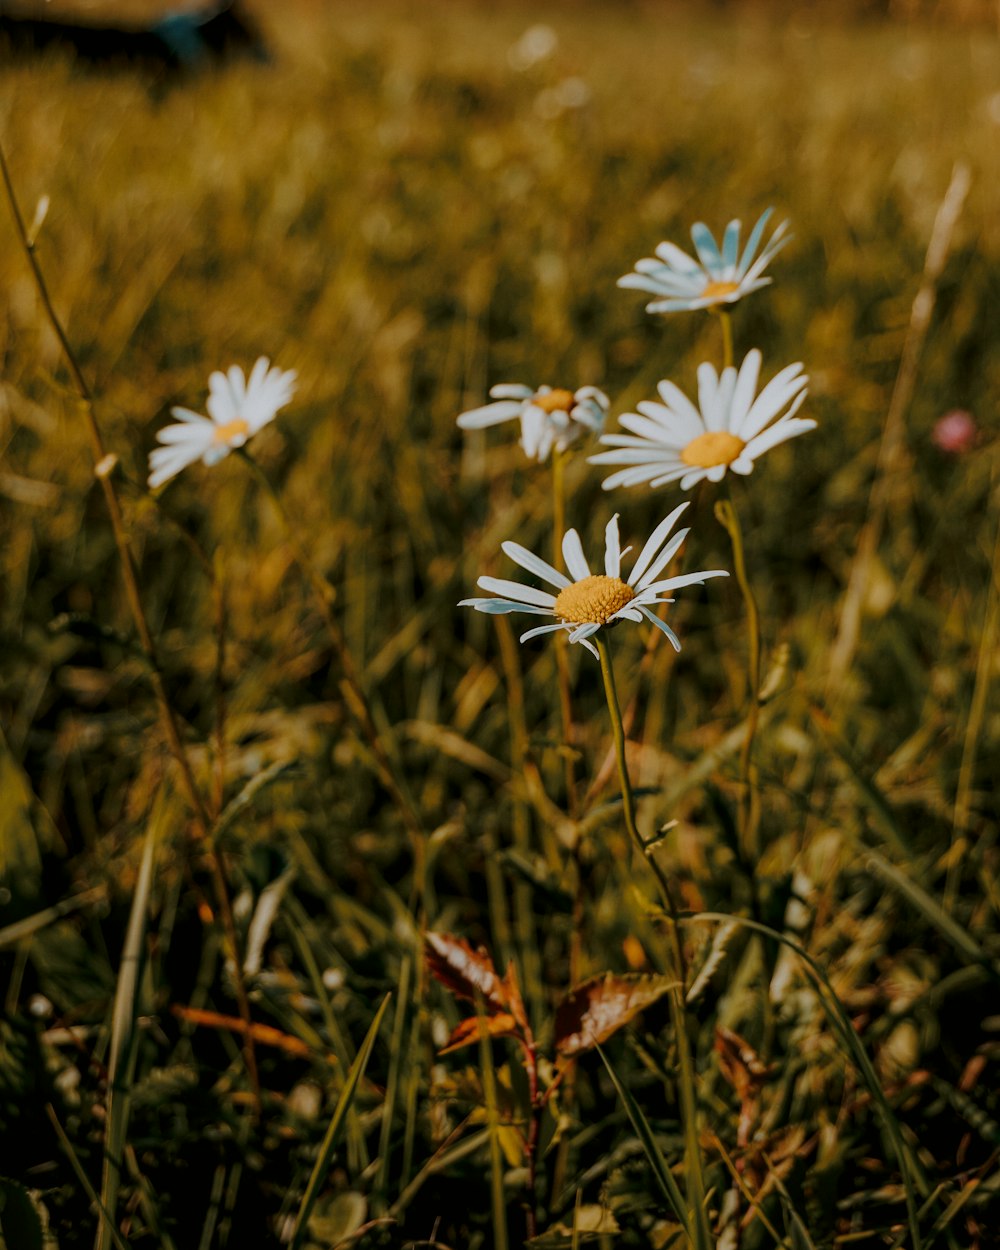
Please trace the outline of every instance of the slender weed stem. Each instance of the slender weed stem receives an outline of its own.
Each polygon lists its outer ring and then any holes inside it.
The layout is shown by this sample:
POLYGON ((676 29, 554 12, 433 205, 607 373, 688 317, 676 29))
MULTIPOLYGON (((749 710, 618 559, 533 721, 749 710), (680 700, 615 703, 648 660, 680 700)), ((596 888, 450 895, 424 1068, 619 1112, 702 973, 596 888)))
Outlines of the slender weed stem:
POLYGON ((705 1186, 697 1128, 697 1096, 694 1066, 688 1035, 684 994, 685 964, 678 926, 678 913, 666 875, 639 831, 636 821, 634 797, 627 766, 624 731, 611 658, 606 637, 599 632, 595 639, 599 654, 606 697, 615 745, 626 828, 635 850, 653 870, 669 915, 669 929, 671 952, 677 983, 669 998, 678 1056, 680 1097, 686 1147, 687 1165, 688 1203, 692 1217, 695 1250, 710 1250, 712 1243, 705 1206, 705 1186))
MULTIPOLYGON (((965 732, 954 805, 949 862, 944 893, 944 906, 949 912, 955 904, 964 856, 957 853, 957 843, 965 840, 970 812, 970 801, 976 758, 989 701, 989 694, 997 637, 1000 632, 1000 523, 998 523, 994 545, 989 579, 986 591, 986 605, 975 672, 974 685, 965 732)), ((993 491, 993 481, 991 477, 991 495, 993 491)))
POLYGON ((0 148, 0 171, 20 243, 29 264, 37 290, 51 326, 59 342, 78 396, 94 459, 94 473, 101 486, 112 527, 130 612, 145 656, 164 734, 180 771, 181 786, 192 812, 193 824, 197 838, 206 843, 214 888, 233 969, 233 979, 241 1018, 244 1023, 244 1058, 259 1112, 260 1088, 251 1024, 249 1001, 242 973, 236 930, 222 861, 212 836, 209 818, 182 741, 176 716, 168 698, 154 642, 145 614, 132 555, 113 478, 118 458, 107 453, 94 408, 94 398, 52 302, 33 244, 26 230, 2 145, 0 148))
MULTIPOLYGON (((496 624, 508 701, 512 762, 513 768, 527 775, 532 763, 529 757, 529 745, 519 651, 510 623, 505 617, 499 617, 496 624)), ((536 933, 533 891, 529 881, 519 879, 514 882, 513 893, 516 944, 519 950, 530 1008, 536 1018, 544 999, 541 961, 536 933)), ((527 800, 515 795, 512 809, 513 843, 522 856, 529 857, 531 849, 531 824, 527 800)))
POLYGON ((735 575, 745 603, 748 638, 748 707, 745 732, 740 757, 740 775, 741 787, 738 825, 742 851, 750 867, 755 867, 760 854, 759 837, 760 804, 757 769, 753 761, 753 748, 759 720, 760 706, 761 635, 759 609, 747 574, 743 533, 738 511, 732 497, 716 503, 716 515, 730 537, 733 553, 735 575))

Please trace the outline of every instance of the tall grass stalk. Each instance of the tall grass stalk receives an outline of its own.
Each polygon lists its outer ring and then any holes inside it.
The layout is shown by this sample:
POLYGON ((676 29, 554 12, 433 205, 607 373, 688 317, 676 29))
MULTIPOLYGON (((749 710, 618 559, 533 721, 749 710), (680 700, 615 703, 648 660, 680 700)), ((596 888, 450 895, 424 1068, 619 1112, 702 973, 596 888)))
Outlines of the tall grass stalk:
POLYGON ((869 582, 891 504, 904 477, 899 473, 905 442, 905 420, 915 392, 921 358, 935 305, 937 290, 971 184, 971 170, 963 160, 954 164, 949 185, 936 215, 925 258, 923 274, 914 299, 900 363, 881 434, 874 479, 869 496, 866 518, 857 537, 856 548, 843 598, 837 634, 828 661, 826 692, 827 704, 839 703, 846 686, 844 680, 853 662, 859 641, 869 582))
MULTIPOLYGON (((976 762, 986 713, 1000 627, 1000 523, 998 523, 986 593, 986 604, 976 663, 974 683, 964 737, 953 810, 952 843, 944 893, 944 908, 949 911, 954 905, 964 856, 959 854, 957 843, 964 839, 970 811, 970 798, 976 762)), ((996 497, 993 480, 989 496, 996 497)))
POLYGON ((295 1220, 290 1240, 290 1250, 299 1250, 304 1241, 310 1216, 321 1186, 326 1176, 341 1127, 355 1098, 358 1087, 367 1067, 380 1027, 391 997, 388 993, 383 1000, 369 1028, 348 1074, 320 1149, 295 1220))
POLYGON ((2 145, 0 145, 0 170, 17 235, 28 262, 48 320, 56 336, 79 397, 81 414, 89 437, 94 464, 94 474, 100 484, 111 523, 129 607, 145 658, 165 736, 178 767, 182 789, 191 809, 195 831, 200 841, 206 844, 215 893, 234 970, 234 985, 240 1013, 245 1025, 244 1054, 248 1074, 258 1110, 260 1106, 260 1085, 252 1032, 249 1001, 240 969, 239 949, 224 868, 210 834, 210 822, 181 737, 176 717, 168 697, 156 648, 142 602, 137 575, 113 478, 118 458, 107 453, 95 412, 94 398, 49 295, 47 284, 36 254, 34 241, 26 230, 2 145))
POLYGON ((46 1113, 62 1149, 66 1155, 77 1180, 92 1206, 97 1210, 100 1224, 107 1229, 107 1235, 117 1250, 129 1250, 111 1214, 107 1209, 96 1191, 73 1146, 51 1104, 46 1104, 46 1113))
MULTIPOLYGON (((479 1029, 480 1066, 489 1137, 491 1208, 495 1250, 508 1250, 509 1246, 506 1216, 506 1203, 504 1189, 504 1161, 501 1139, 497 1084, 486 1014, 482 996, 478 994, 476 1003, 479 1029)), ((535 1236, 535 1196, 533 1192, 529 1197, 526 1217, 528 1238, 535 1236)))
POLYGON ((905 1193, 912 1250, 922 1250, 918 1213, 917 1197, 927 1193, 927 1184, 919 1165, 906 1141, 872 1064, 852 1022, 847 1014, 825 972, 815 959, 793 938, 756 920, 724 913, 701 912, 680 915, 681 923, 711 922, 739 925, 782 944, 792 951, 801 959, 819 992, 819 1000, 843 1046, 857 1066, 880 1112, 899 1164, 905 1193))
MULTIPOLYGON (((135 1050, 138 1038, 135 1030, 136 998, 153 876, 158 831, 164 808, 161 791, 147 824, 140 865, 133 896, 125 942, 120 960, 112 1017, 110 1052, 108 1060, 108 1098, 101 1194, 101 1204, 114 1220, 121 1181, 129 1114, 130 1088, 135 1066, 135 1050)), ((95 1244, 96 1250, 110 1250, 111 1243, 108 1222, 100 1221, 95 1244)))

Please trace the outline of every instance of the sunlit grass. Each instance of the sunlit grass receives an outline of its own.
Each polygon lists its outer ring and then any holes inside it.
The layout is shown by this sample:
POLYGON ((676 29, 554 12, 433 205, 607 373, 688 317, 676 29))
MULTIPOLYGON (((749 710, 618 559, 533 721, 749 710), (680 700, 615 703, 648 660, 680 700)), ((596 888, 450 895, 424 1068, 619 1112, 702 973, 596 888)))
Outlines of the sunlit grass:
MULTIPOLYGON (((77 67, 59 54, 3 68, 0 134, 27 217, 49 195, 36 249, 111 449, 146 608, 198 784, 212 794, 218 757, 217 598, 183 531, 210 555, 225 598, 224 851, 241 943, 269 916, 248 982, 254 1018, 299 1045, 257 1044, 263 1095, 258 1117, 236 1030, 193 1027, 173 1007, 239 1015, 202 852, 194 845, 130 618, 77 403, 4 209, 0 217, 0 569, 2 945, 6 1018, 0 1026, 0 1172, 40 1193, 61 1246, 93 1245, 97 1223, 74 1167, 101 1193, 106 1110, 127 1144, 117 1208, 127 1245, 266 1245, 290 1234, 308 1192, 313 1244, 331 1247, 369 1220, 361 1245, 488 1245, 497 1226, 518 1246, 526 1223, 515 1143, 529 1098, 514 1044, 435 1057, 462 1014, 421 970, 420 927, 460 934, 518 968, 534 1033, 551 1056, 553 1006, 575 979, 661 967, 665 937, 634 888, 598 665, 574 646, 569 655, 583 838, 569 821, 554 647, 523 646, 457 605, 510 537, 543 554, 552 549, 550 478, 500 433, 461 433, 454 419, 505 380, 603 388, 620 414, 669 376, 690 393, 699 360, 721 360, 716 317, 652 318, 614 282, 659 241, 775 206, 796 237, 775 262, 775 287, 747 298, 735 320, 737 358, 759 345, 768 371, 802 359, 819 431, 769 454, 752 477, 741 522, 762 617, 764 702, 754 751, 763 796, 753 921, 804 945, 844 1007, 787 952, 728 933, 713 978, 689 1007, 712 1213, 734 1187, 728 1157, 791 1247, 865 1231, 873 1245, 907 1244, 904 1183, 915 1190, 924 1245, 989 1246, 995 1215, 996 749, 996 436, 1000 149, 999 44, 981 31, 658 12, 654 6, 469 7, 443 3, 304 6, 270 25, 273 63, 239 62, 169 84, 77 67), (882 429, 935 216, 959 158, 973 177, 940 284, 868 588, 860 647, 837 690, 827 689, 830 655, 869 497, 882 429), (146 493, 147 457, 174 404, 199 408, 209 370, 264 356, 299 375, 297 396, 251 447, 294 525, 298 552, 270 495, 239 457, 186 469, 154 505, 146 493), (768 1072, 750 1091, 758 1146, 737 1142, 741 1100, 714 1049, 717 1024, 750 1038, 768 1072), (375 740, 353 709, 313 574, 335 587, 334 617, 368 700, 375 740), (971 411, 984 431, 975 452, 950 458, 932 443, 934 421, 952 408, 971 411), (141 975, 130 981, 140 927, 128 919, 153 821, 159 831, 141 975), (529 23, 543 19, 560 37, 552 58, 517 72, 506 54, 529 23), (427 834, 426 884, 415 885, 413 828, 385 776, 398 777, 427 834), (138 1031, 130 1098, 118 1099, 122 1041, 138 1031), (66 915, 45 910, 101 885, 106 892, 66 915), (364 1039, 387 992, 395 996, 370 1054, 364 1039), (313 1172, 330 1123, 331 1171, 313 1172), (48 1103, 74 1154, 49 1129, 48 1103)), ((676 819, 661 852, 685 911, 745 914, 752 900, 738 834, 741 727, 748 701, 744 608, 733 578, 670 609, 685 651, 648 647, 642 630, 615 634, 615 665, 642 830, 676 819)), ((572 1223, 575 1202, 612 1208, 625 1246, 672 1245, 665 1166, 685 1185, 675 1056, 665 1003, 581 1061, 540 1142, 539 1225, 572 1223), (635 1101, 617 1100, 609 1070, 635 1101)), ((609 501, 581 454, 566 462, 566 519, 595 550, 611 510, 647 534, 680 496, 638 488, 609 501)), ((732 567, 711 492, 694 492, 687 568, 732 567)), ((684 929, 697 968, 716 932, 693 920, 684 929)), ((745 1201, 747 1250, 775 1242, 745 1201)))

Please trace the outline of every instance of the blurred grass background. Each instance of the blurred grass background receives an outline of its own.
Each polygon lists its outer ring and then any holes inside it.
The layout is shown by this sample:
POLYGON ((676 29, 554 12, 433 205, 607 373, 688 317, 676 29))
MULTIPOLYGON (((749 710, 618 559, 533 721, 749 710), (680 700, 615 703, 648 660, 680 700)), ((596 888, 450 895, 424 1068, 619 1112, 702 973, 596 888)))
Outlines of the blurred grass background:
MULTIPOLYGON (((297 399, 253 445, 334 586, 347 639, 432 836, 427 919, 518 960, 538 1023, 568 984, 565 848, 511 777, 509 689, 493 623, 455 609, 510 536, 543 553, 550 544, 548 482, 503 435, 462 439, 453 419, 499 381, 601 386, 621 413, 669 377, 690 390, 699 360, 719 358, 718 327, 710 317, 651 318, 614 280, 664 237, 684 244, 691 220, 750 222, 771 203, 796 237, 774 265, 775 286, 737 309, 737 354, 760 345, 767 373, 804 360, 819 431, 766 457, 746 490, 751 569, 762 600, 767 662, 787 642, 789 660, 762 739, 767 919, 781 927, 792 881, 809 906, 808 939, 877 1061, 933 1189, 940 1245, 996 1243, 996 778, 1000 724, 991 699, 976 729, 967 816, 953 816, 976 679, 987 692, 997 659, 983 627, 997 590, 995 489, 1000 235, 1000 46, 989 24, 918 24, 810 13, 639 5, 401 4, 302 3, 259 13, 273 53, 170 81, 80 65, 59 52, 3 65, 0 130, 23 205, 52 197, 37 250, 121 468, 127 520, 169 687, 207 784, 216 711, 214 599, 171 518, 223 561, 227 600, 228 797, 273 763, 294 765, 229 828, 225 844, 243 937, 267 887, 280 880, 281 904, 251 983, 256 1016, 307 1042, 312 1060, 261 1050, 269 1110, 262 1128, 247 1118, 238 1043, 176 1021, 174 1003, 236 1014, 211 928, 203 927, 180 798, 161 808, 131 1125, 137 1172, 126 1181, 128 1245, 274 1245, 304 1184, 338 1086, 323 1053, 348 1063, 384 993, 412 975, 407 839, 341 704, 327 640, 272 507, 238 460, 185 472, 156 508, 144 494, 145 458, 173 403, 201 407, 209 370, 266 356, 300 374, 297 399), (838 691, 825 691, 831 644, 866 508, 885 414, 935 215, 957 159, 969 163, 973 183, 939 290, 854 665, 838 691), (979 960, 863 857, 874 847, 980 944, 979 960), (973 453, 949 458, 932 443, 933 423, 952 408, 971 411, 983 430, 973 453), (539 21, 559 37, 553 54, 529 66, 510 50, 539 21)), ((100 1169, 108 1022, 143 832, 168 761, 122 595, 118 566, 76 404, 6 212, 0 230, 0 494, 3 927, 80 890, 104 886, 103 900, 5 945, 0 1170, 41 1192, 60 1246, 91 1244, 95 1222, 43 1113, 51 1103, 96 1185, 100 1169)), ((623 698, 640 697, 632 753, 647 827, 678 817, 667 860, 691 908, 743 908, 749 893, 729 837, 735 763, 722 747, 744 708, 743 614, 735 585, 684 594, 672 617, 686 645, 679 659, 657 651, 640 676, 637 632, 617 641, 623 698)), ((714 1066, 711 1022, 724 1019, 768 1052, 767 1133, 799 1133, 786 1177, 817 1247, 865 1230, 881 1246, 901 1219, 899 1179, 874 1119, 801 984, 765 1019, 760 969, 743 984, 725 974, 704 1003, 700 1061, 718 1134, 730 1144, 737 1102, 714 1066)), ((426 1173, 432 1155, 482 1099, 473 1059, 436 1063, 426 1038, 456 1009, 431 989, 377 1046, 346 1151, 329 1180, 349 1233, 367 1216, 395 1215, 356 1244, 490 1245, 485 1152, 426 1173)), ((577 1188, 616 1207, 624 1245, 670 1244, 608 1084, 588 1066, 568 1125, 568 1172, 546 1208, 563 1217, 577 1188)), ((644 966, 620 902, 627 852, 610 807, 583 844, 588 875, 582 973, 644 966)), ((581 455, 570 471, 569 519, 594 551, 610 510, 620 510, 624 542, 640 540, 680 496, 639 490, 607 497, 581 455)), ((537 642, 520 650, 530 747, 556 803, 561 801, 553 651, 537 642)), ((652 1015, 615 1051, 668 1142, 678 1140, 664 1021, 652 1015)), ((608 749, 595 665, 573 655, 582 773, 592 778, 608 749)), ((701 568, 730 564, 709 495, 695 495, 688 559, 701 568)), ((774 1244, 753 1220, 741 1245, 774 1244)))

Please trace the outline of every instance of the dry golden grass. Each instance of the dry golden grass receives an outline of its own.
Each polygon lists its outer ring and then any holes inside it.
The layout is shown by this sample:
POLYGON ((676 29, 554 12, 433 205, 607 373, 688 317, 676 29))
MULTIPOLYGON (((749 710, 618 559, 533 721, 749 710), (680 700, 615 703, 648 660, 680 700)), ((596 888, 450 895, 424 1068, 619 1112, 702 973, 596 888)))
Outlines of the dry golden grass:
MULTIPOLYGON (((883 1083, 913 1160, 925 1247, 996 1245, 996 918, 996 441, 1000 132, 997 41, 981 30, 634 5, 501 6, 383 2, 260 9, 274 54, 167 80, 79 65, 60 53, 1 67, 0 136, 27 215, 50 196, 37 252, 121 469, 117 478, 149 616, 198 778, 210 793, 216 716, 216 604, 179 526, 221 562, 226 593, 226 797, 285 762, 223 838, 242 942, 268 885, 285 891, 250 987, 261 1038, 278 1028, 289 1044, 260 1048, 265 1120, 252 1121, 238 1038, 185 1026, 172 1007, 236 1017, 182 800, 167 784, 150 902, 127 1166, 118 1212, 129 1246, 270 1245, 291 1225, 347 1068, 386 990, 397 993, 325 1186, 320 1210, 343 1230, 389 1215, 357 1245, 491 1245, 488 1122, 519 1116, 525 1093, 513 1050, 482 1071, 474 1051, 435 1060, 457 1011, 416 972, 409 841, 342 700, 334 654, 274 509, 238 458, 184 472, 155 506, 144 491, 147 455, 171 405, 201 406, 209 370, 265 354, 300 377, 297 399, 252 445, 337 595, 335 609, 382 733, 430 835, 426 920, 516 960, 540 1035, 569 977, 570 933, 580 929, 579 975, 644 967, 659 939, 623 902, 631 888, 613 781, 596 786, 585 828, 583 924, 570 915, 553 651, 537 643, 520 649, 524 723, 548 804, 512 769, 510 712, 518 687, 492 624, 455 608, 510 536, 541 552, 550 542, 549 482, 500 433, 464 439, 453 422, 499 380, 602 385, 622 413, 668 375, 690 389, 699 360, 719 358, 718 327, 709 316, 654 320, 614 281, 659 240, 777 205, 796 237, 774 266, 775 286, 740 306, 736 351, 762 346, 766 372, 803 359, 820 430, 766 458, 747 490, 751 570, 764 609, 765 667, 783 661, 760 735, 766 851, 750 873, 732 847, 736 754, 746 695, 743 612, 735 585, 684 597, 672 617, 686 649, 643 657, 637 633, 618 644, 622 695, 638 701, 630 748, 644 828, 679 819, 663 857, 691 910, 745 911, 756 875, 763 922, 783 928, 792 891, 803 895, 803 941, 830 978, 883 1083), (871 577, 858 653, 836 691, 826 689, 831 649, 867 508, 881 433, 935 216, 957 160, 973 177, 940 284, 871 577), (972 411, 984 432, 974 454, 948 458, 930 438, 936 419, 955 407, 972 411), (507 53, 531 20, 551 22, 560 40, 552 60, 516 72, 507 53)), ((30 1133, 51 1103, 86 1173, 100 1186, 107 1053, 130 899, 155 796, 172 777, 74 396, 5 211, 0 218, 0 695, 4 929, 87 887, 104 895, 1 946, 8 1020, 0 1027, 0 1170, 40 1192, 62 1248, 93 1243, 94 1218, 54 1135, 30 1133)), ((905 1181, 871 1100, 798 964, 734 935, 697 1007, 705 1154, 716 1207, 732 1185, 715 1132, 789 1245, 904 1245, 905 1181), (753 1109, 786 1198, 758 1152, 737 1149, 739 1105, 717 1024, 747 1035, 771 1064, 753 1109)), ((661 1197, 602 1067, 582 1064, 562 1151, 545 1155, 538 1202, 550 1220, 570 1223, 575 1190, 616 1210, 622 1246, 670 1245, 661 1197)), ((667 1016, 651 1012, 611 1054, 672 1165, 681 1160, 667 1016)), ((569 518, 592 548, 613 508, 633 539, 680 499, 642 490, 607 498, 581 456, 570 470, 569 518)), ((573 655, 580 777, 599 780, 608 745, 595 666, 573 655)), ((694 496, 690 556, 697 568, 730 563, 708 494, 694 496)), ((515 1176, 508 1191, 511 1247, 524 1228, 515 1176)), ((775 1244, 751 1212, 743 1250, 775 1244)), ((312 1229, 316 1246, 342 1245, 333 1224, 312 1229)), ((714 930, 689 931, 696 963, 714 930)))

